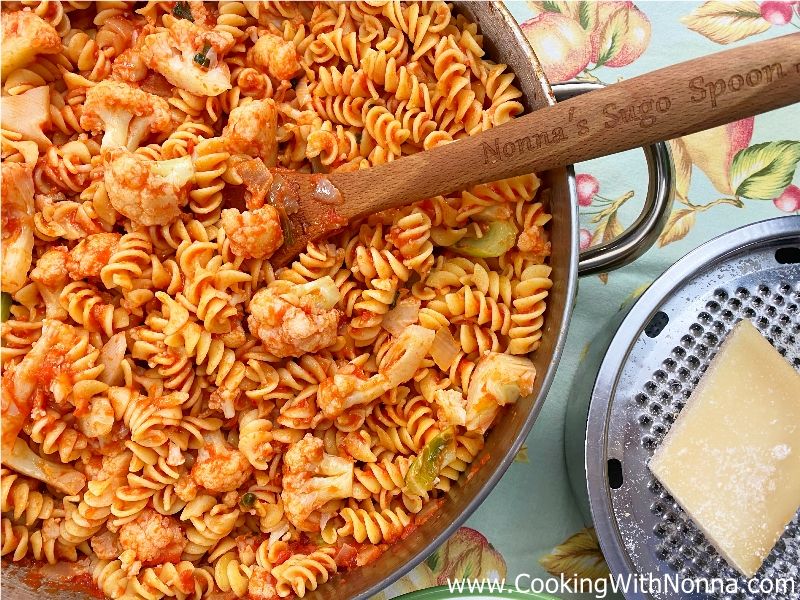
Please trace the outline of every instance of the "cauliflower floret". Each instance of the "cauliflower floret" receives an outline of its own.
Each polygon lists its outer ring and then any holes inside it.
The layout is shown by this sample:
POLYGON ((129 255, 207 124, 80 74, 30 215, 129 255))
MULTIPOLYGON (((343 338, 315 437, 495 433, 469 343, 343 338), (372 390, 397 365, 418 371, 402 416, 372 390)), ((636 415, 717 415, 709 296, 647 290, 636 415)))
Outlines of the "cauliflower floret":
POLYGON ((471 376, 467 395, 466 418, 466 429, 484 434, 492 424, 501 406, 513 403, 522 395, 531 395, 536 376, 536 368, 529 359, 521 357, 489 352, 479 360, 471 376))
POLYGON ((385 392, 396 387, 412 378, 429 352, 435 336, 435 331, 416 325, 410 325, 393 341, 391 346, 382 358, 378 368, 378 373, 366 380, 344 370, 320 382, 317 394, 317 405, 328 418, 335 418, 353 406, 367 404, 385 392))
POLYGON ((90 235, 79 242, 79 244, 71 250, 66 265, 69 275, 74 280, 80 280, 89 277, 98 277, 103 266, 107 265, 111 255, 116 251, 121 234, 115 233, 100 233, 90 235))
POLYGON ((274 78, 280 80, 289 80, 300 74, 301 68, 295 46, 291 41, 287 41, 276 35, 267 33, 261 36, 248 53, 247 59, 251 65, 266 71, 274 78))
POLYGON ((531 252, 543 257, 549 256, 551 251, 551 245, 547 238, 544 228, 538 225, 532 225, 524 230, 518 237, 517 245, 522 252, 531 252))
POLYGON ((196 498, 198 491, 198 486, 190 476, 185 474, 180 476, 178 480, 175 482, 174 487, 175 492, 178 497, 185 502, 188 502, 196 498))
POLYGON ((62 50, 61 39, 54 27, 32 12, 24 11, 2 12, 2 45, 0 52, 2 79, 5 80, 12 71, 25 66, 34 61, 38 54, 56 54, 62 50))
POLYGON ((236 209, 224 209, 221 214, 221 224, 230 243, 232 252, 236 255, 245 258, 266 258, 272 255, 283 243, 283 236, 278 211, 269 204, 258 209, 241 213, 236 209))
POLYGON ((254 566, 248 584, 248 595, 253 600, 275 600, 278 596, 275 586, 277 582, 274 576, 271 575, 270 569, 258 566, 254 566))
POLYGON ((61 306, 59 298, 61 290, 69 281, 66 265, 70 253, 66 246, 57 246, 48 250, 37 260, 36 265, 30 272, 30 279, 36 283, 45 305, 47 318, 63 320, 67 318, 67 311, 61 306))
POLYGON ((31 167, 15 163, 3 162, 2 167, 2 201, 0 205, 1 225, 0 237, 2 241, 2 267, 0 275, 4 292, 14 293, 26 284, 32 261, 33 242, 34 190, 31 167))
POLYGON ((353 462, 345 458, 324 453, 322 440, 307 433, 304 438, 292 444, 285 455, 283 469, 283 490, 281 494, 287 519, 299 529, 305 531, 319 531, 319 521, 311 519, 312 513, 331 500, 349 497, 352 493, 353 481, 353 462))
POLYGON ((188 202, 188 186, 194 177, 194 167, 190 156, 161 161, 153 161, 120 148, 106 153, 105 160, 105 182, 111 204, 116 210, 136 223, 145 226, 170 224, 180 215, 181 209, 188 202))
POLYGON ((237 388, 233 389, 226 387, 219 387, 211 393, 208 404, 208 409, 222 411, 225 418, 231 418, 235 416, 236 412, 236 403, 240 397, 242 390, 237 388))
POLYGON ((260 157, 267 166, 275 166, 277 159, 277 110, 273 99, 256 100, 235 108, 230 113, 228 122, 221 135, 225 139, 228 150, 233 154, 243 154, 253 157, 260 157))
POLYGON ((37 260, 36 265, 30 274, 30 279, 49 288, 54 288, 63 287, 69 279, 66 267, 67 261, 69 258, 69 252, 66 246, 57 246, 48 250, 37 260))
POLYGON ((466 422, 466 400, 461 392, 456 390, 437 390, 434 395, 434 400, 438 407, 437 414, 440 420, 451 425, 457 425, 464 426, 466 422))
POLYGON ((87 437, 96 438, 107 435, 111 432, 115 419, 115 415, 114 410, 109 399, 103 396, 95 396, 89 402, 88 413, 76 416, 76 420, 79 428, 87 437))
POLYGON ((276 281, 254 295, 249 306, 250 314, 248 320, 250 331, 260 338, 266 350, 277 357, 297 356, 318 351, 335 343, 340 312, 334 308, 339 299, 339 291, 331 277, 327 276, 306 284, 297 285, 284 281, 276 281))
POLYGON ((160 73, 173 85, 193 94, 207 96, 216 96, 232 88, 229 67, 221 58, 233 47, 235 40, 229 32, 207 30, 184 19, 179 19, 170 24, 170 30, 157 32, 146 36, 142 43, 141 53, 148 67, 160 73), (199 64, 206 59, 206 65, 199 64))
POLYGON ((198 452, 197 459, 191 471, 192 479, 199 485, 213 492, 227 492, 235 490, 242 486, 252 473, 252 468, 243 453, 229 445, 224 439, 221 433, 217 430, 204 436, 205 444, 198 452))
POLYGON ((188 542, 180 525, 175 518, 160 514, 151 508, 145 508, 134 520, 123 525, 119 531, 119 544, 123 549, 135 552, 136 558, 144 566, 151 566, 169 562, 176 563, 180 561, 181 554, 188 542))
POLYGON ((53 355, 54 347, 58 346, 60 350, 72 347, 78 334, 74 327, 53 319, 45 318, 40 336, 18 364, 5 370, 2 377, 2 393, 0 397, 2 401, 2 440, 3 460, 5 465, 7 453, 11 452, 20 430, 31 412, 37 389, 48 388, 57 371, 53 363, 58 357, 53 355))
POLYGON ((102 149, 124 147, 131 151, 136 149, 141 141, 150 133, 167 131, 171 126, 171 120, 168 103, 164 99, 120 82, 106 80, 99 83, 88 90, 80 121, 82 127, 96 133, 105 131, 101 145, 102 149))
POLYGON ((368 403, 380 396, 389 387, 386 378, 378 373, 367 380, 350 373, 340 372, 320 382, 317 393, 317 405, 328 418, 336 418, 349 408, 368 403))

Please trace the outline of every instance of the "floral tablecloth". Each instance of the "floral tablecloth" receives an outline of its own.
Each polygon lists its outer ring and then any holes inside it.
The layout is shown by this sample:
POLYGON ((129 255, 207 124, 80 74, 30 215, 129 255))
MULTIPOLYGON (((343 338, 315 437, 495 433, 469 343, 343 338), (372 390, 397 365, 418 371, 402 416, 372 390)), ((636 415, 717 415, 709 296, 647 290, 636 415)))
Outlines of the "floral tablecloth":
MULTIPOLYGON (((608 573, 591 524, 585 516, 586 491, 570 487, 565 450, 584 440, 564 438, 567 404, 575 381, 595 377, 599 365, 585 360, 592 340, 656 278, 684 254, 719 234, 752 222, 800 212, 800 104, 670 142, 677 171, 677 194, 672 214, 655 247, 631 265, 610 274, 582 279, 568 339, 554 384, 525 447, 491 495, 456 534, 419 567, 380 595, 382 599, 447 582, 447 577, 505 577, 509 582, 522 573, 537 577, 579 574, 583 577, 603 577, 608 573)), ((742 0, 694 2, 661 1, 633 2, 552 1, 506 2, 543 63, 551 81, 575 79, 610 83, 729 47, 800 30, 800 2, 742 0)), ((581 212, 581 248, 612 238, 635 219, 646 191, 646 167, 640 151, 633 151, 576 166, 581 212)))

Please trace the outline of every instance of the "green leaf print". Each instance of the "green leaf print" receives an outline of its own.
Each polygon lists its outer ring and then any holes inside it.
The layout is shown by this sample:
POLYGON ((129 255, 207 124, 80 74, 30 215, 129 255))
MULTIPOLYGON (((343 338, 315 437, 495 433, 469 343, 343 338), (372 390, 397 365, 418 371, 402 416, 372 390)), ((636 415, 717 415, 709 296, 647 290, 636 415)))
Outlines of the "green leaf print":
POLYGON ((744 149, 737 153, 732 162, 731 169, 731 184, 738 196, 754 199, 770 200, 780 195, 783 191, 792 181, 795 169, 800 157, 800 142, 783 140, 754 145, 744 149))

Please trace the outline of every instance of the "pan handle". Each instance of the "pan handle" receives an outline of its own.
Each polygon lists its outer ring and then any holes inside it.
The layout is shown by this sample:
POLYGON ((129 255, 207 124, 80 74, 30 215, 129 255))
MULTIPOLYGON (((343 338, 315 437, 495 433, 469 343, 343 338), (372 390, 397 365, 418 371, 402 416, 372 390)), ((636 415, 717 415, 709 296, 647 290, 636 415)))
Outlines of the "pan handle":
MULTIPOLYGON (((649 177, 648 191, 642 211, 632 225, 616 238, 605 244, 579 252, 578 275, 583 276, 612 271, 630 263, 646 252, 656 241, 666 223, 670 213, 675 193, 675 169, 667 142, 659 142, 643 148, 648 167, 649 177)), ((565 100, 574 96, 605 87, 602 83, 572 81, 551 85, 557 100, 565 100)))

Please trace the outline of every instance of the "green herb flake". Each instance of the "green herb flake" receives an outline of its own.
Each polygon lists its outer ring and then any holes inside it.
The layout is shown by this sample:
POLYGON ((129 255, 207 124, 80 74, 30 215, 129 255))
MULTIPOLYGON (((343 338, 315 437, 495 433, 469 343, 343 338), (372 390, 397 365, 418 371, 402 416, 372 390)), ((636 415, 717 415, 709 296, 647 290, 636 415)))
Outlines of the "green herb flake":
POLYGON ((210 44, 205 44, 201 52, 197 53, 193 58, 194 62, 205 68, 209 68, 210 64, 210 60, 207 56, 207 54, 211 48, 210 44))
POLYGON ((172 12, 173 16, 180 19, 186 19, 194 23, 194 20, 188 1, 180 1, 175 3, 172 12))
POLYGON ((450 457, 451 460, 455 452, 455 433, 454 428, 450 427, 436 434, 423 448, 413 461, 404 479, 406 493, 413 495, 422 495, 433 489, 440 471, 450 457))

